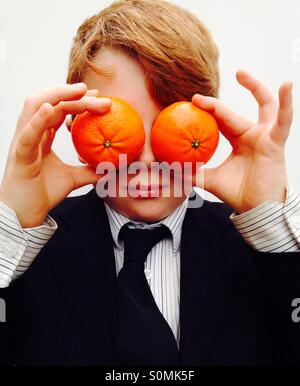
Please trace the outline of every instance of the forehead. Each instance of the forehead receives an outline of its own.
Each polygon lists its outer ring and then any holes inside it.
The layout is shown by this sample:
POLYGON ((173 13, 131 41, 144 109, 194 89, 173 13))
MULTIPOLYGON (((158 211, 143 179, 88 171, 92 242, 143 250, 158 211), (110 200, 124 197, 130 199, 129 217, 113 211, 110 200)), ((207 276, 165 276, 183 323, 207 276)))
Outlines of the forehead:
POLYGON ((108 78, 103 77, 90 70, 84 76, 83 80, 87 85, 89 89, 97 88, 102 96, 114 96, 125 100, 140 110, 141 105, 151 105, 151 107, 160 108, 152 98, 147 90, 145 73, 138 61, 119 49, 115 48, 107 48, 95 57, 95 63, 96 65, 112 72, 112 77, 108 78))

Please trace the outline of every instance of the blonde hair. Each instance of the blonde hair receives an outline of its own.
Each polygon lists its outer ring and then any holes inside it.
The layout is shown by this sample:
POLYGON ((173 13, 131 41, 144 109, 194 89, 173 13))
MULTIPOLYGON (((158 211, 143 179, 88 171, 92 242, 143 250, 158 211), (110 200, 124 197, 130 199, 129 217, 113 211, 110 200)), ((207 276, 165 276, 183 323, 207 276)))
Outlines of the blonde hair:
POLYGON ((151 96, 163 107, 180 100, 190 100, 195 93, 217 97, 219 88, 219 81, 218 50, 208 30, 194 14, 176 5, 164 0, 118 0, 97 14, 86 20, 79 28, 71 50, 67 83, 73 83, 80 82, 88 68, 105 77, 110 77, 110 72, 95 65, 94 58, 104 49, 109 47, 118 48, 137 60, 142 67, 146 75, 148 89, 151 96))

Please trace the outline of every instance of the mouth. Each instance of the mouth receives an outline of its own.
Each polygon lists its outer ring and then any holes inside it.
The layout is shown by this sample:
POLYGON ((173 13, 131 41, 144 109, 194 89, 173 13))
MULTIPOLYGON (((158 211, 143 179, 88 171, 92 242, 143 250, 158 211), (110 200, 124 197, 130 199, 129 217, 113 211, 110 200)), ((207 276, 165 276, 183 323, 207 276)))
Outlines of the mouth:
POLYGON ((156 191, 162 188, 162 186, 158 184, 146 185, 140 184, 138 190, 142 191, 143 192, 156 191))
POLYGON ((131 195, 135 198, 141 199, 154 198, 158 198, 162 196, 161 194, 162 192, 167 186, 163 185, 156 184, 148 185, 139 184, 133 188, 128 187, 128 191, 130 195, 131 195))

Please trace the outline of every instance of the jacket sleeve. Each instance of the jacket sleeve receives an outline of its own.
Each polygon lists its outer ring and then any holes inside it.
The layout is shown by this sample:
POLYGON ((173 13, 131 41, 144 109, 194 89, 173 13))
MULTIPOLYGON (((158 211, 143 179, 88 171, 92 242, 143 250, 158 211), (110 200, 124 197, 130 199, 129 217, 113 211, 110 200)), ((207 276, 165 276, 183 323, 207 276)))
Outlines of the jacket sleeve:
POLYGON ((300 295, 300 252, 272 253, 265 253, 253 250, 252 249, 251 254, 259 279, 259 290, 258 295, 263 306, 266 326, 270 336, 270 342, 271 348, 275 356, 275 363, 279 365, 300 365, 300 352, 299 348, 300 340, 300 311, 297 310, 297 306, 300 295))

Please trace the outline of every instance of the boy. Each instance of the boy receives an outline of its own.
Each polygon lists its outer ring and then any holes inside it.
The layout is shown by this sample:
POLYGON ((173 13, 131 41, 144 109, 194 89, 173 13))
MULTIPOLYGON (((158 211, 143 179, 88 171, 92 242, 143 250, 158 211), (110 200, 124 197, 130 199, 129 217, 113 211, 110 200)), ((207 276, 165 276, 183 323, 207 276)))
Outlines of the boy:
MULTIPOLYGON (((0 295, 7 304, 7 322, 0 325, 2 362, 13 365, 52 364, 69 365, 226 365, 299 364, 297 344, 299 329, 291 317, 293 299, 299 295, 300 235, 297 219, 300 211, 299 198, 288 185, 285 166, 284 149, 292 119, 291 83, 282 84, 279 94, 279 105, 264 85, 243 70, 237 73, 238 82, 251 91, 259 105, 259 121, 255 124, 233 113, 217 100, 219 83, 218 51, 208 31, 196 17, 175 5, 161 0, 120 0, 85 22, 79 29, 71 50, 68 85, 45 91, 27 100, 18 122, 0 191, 1 212, 0 295), (86 110, 105 114, 111 106, 110 98, 96 98, 100 95, 116 96, 132 104, 142 117, 147 140, 138 160, 148 167, 156 160, 151 148, 150 131, 157 114, 168 105, 179 100, 192 100, 195 105, 212 113, 217 120, 221 131, 233 147, 232 155, 216 169, 205 171, 205 189, 219 197, 225 204, 205 202, 201 208, 190 209, 186 197, 115 197, 99 198, 94 189, 85 196, 65 199, 72 190, 88 184, 96 184, 99 177, 89 166, 75 167, 65 164, 50 150, 56 131, 63 123, 67 114, 78 114, 86 110), (141 250, 158 228, 166 232, 147 250, 141 250), (143 253, 146 267, 142 277, 136 268, 143 266, 137 260, 143 253)), ((146 176, 141 174, 140 183, 148 192, 153 189, 146 176)), ((170 180, 171 191, 176 182, 170 180)))

